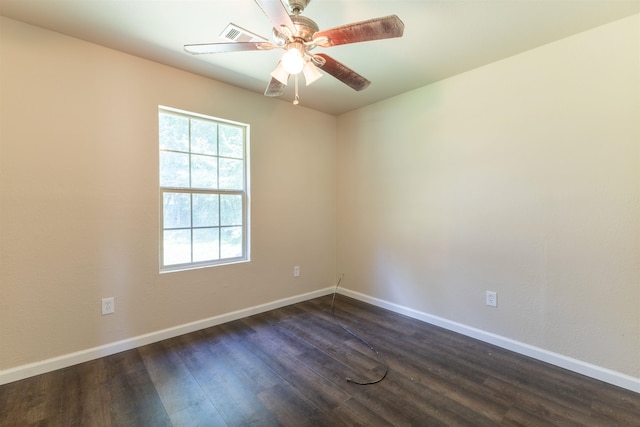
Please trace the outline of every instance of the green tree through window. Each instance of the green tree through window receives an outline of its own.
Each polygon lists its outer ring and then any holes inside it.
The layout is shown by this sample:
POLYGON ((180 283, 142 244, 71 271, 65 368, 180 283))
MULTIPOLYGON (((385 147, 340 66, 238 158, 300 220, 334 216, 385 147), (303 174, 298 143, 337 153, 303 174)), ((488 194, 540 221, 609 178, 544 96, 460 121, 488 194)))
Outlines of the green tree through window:
POLYGON ((248 158, 247 125, 166 108, 159 108, 159 141, 160 155, 159 176, 162 207, 161 212, 160 262, 161 270, 175 270, 244 261, 248 260, 248 191, 247 178, 248 158))

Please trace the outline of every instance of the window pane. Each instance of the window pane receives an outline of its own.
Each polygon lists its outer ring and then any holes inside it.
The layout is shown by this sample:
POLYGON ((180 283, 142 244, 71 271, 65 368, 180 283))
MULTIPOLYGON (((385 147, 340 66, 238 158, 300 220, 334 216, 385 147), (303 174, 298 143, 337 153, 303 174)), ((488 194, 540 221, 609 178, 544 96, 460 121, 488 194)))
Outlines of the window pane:
POLYGON ((196 120, 191 120, 191 152, 195 153, 215 155, 217 154, 217 124, 212 122, 196 120))
POLYGON ((242 256, 242 244, 243 240, 242 233, 242 227, 225 227, 221 229, 221 258, 227 258, 238 257, 242 256))
POLYGON ((244 185, 243 160, 236 160, 219 158, 220 174, 219 181, 219 188, 221 189, 236 190, 243 189, 244 185))
POLYGON ((160 152, 160 186, 173 187, 189 187, 189 159, 188 154, 169 152, 160 152))
POLYGON ((219 225, 219 196, 212 194, 193 194, 193 227, 210 227, 219 225))
POLYGON ((220 258, 219 247, 219 228, 207 228, 205 229, 193 229, 193 238, 194 242, 193 247, 193 262, 214 260, 220 258))
POLYGON ((220 156, 237 158, 239 159, 244 157, 243 152, 244 132, 242 128, 229 125, 220 125, 220 145, 219 143, 220 156))
POLYGON ((246 221, 248 217, 247 168, 245 158, 248 154, 247 140, 248 127, 204 116, 160 108, 158 113, 159 121, 159 176, 162 205, 160 236, 162 270, 189 268, 195 263, 199 266, 223 264, 228 258, 232 262, 248 257, 248 231, 246 221))
POLYGON ((220 212, 221 217, 220 221, 222 226, 231 226, 242 225, 242 195, 221 195, 220 198, 221 207, 220 212))
POLYGON ((164 251, 163 256, 164 265, 171 265, 191 262, 191 230, 164 230, 164 236, 163 247, 164 251))
POLYGON ((191 207, 190 194, 178 193, 163 193, 163 228, 185 228, 191 226, 191 207))
POLYGON ((191 188, 217 188, 217 165, 216 158, 214 157, 198 155, 192 155, 191 158, 191 188))
POLYGON ((188 118, 161 113, 159 115, 159 133, 160 149, 183 151, 188 151, 189 145, 189 122, 188 118))

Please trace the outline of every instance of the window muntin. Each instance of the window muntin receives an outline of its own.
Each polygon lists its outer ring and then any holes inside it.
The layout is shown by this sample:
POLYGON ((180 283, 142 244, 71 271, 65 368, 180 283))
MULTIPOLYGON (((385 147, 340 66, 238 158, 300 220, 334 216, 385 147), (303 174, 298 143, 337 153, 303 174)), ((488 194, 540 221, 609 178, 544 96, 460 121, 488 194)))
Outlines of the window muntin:
POLYGON ((170 271, 245 261, 249 258, 248 237, 248 126, 241 124, 165 108, 159 108, 159 135, 160 157, 159 173, 161 200, 160 266, 162 271, 170 271))

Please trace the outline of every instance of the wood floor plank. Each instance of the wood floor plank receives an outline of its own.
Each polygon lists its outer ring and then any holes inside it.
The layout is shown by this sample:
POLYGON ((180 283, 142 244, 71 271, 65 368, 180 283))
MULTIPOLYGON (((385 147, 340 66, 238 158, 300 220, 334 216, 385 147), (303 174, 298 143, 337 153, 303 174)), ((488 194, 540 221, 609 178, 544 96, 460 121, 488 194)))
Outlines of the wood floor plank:
MULTIPOLYGON (((77 379, 79 391, 79 400, 74 402, 73 394, 65 392, 64 407, 60 409, 62 413, 72 411, 73 406, 79 406, 79 421, 78 425, 85 426, 99 426, 110 425, 111 421, 111 396, 109 391, 107 374, 105 368, 104 358, 91 361, 74 366, 77 375, 73 377, 77 379)), ((65 390, 69 390, 75 385, 72 383, 65 384, 65 390)), ((72 423, 68 422, 63 425, 75 425, 72 423)))
POLYGON ((226 427, 229 425, 213 405, 208 401, 199 401, 179 411, 169 414, 173 427, 226 427))
MULTIPOLYGON (((588 414, 585 414, 582 407, 572 407, 568 406, 561 400, 557 399, 552 394, 546 396, 522 392, 522 388, 505 383, 501 383, 503 390, 508 390, 515 398, 512 406, 540 418, 552 420, 557 425, 582 425, 587 425, 594 420, 588 414)), ((500 380, 493 378, 487 380, 487 387, 491 388, 495 387, 500 380)))
POLYGON ((231 324, 221 325, 221 330, 226 332, 227 338, 224 343, 220 345, 220 350, 224 351, 225 357, 229 360, 235 374, 243 383, 251 385, 252 389, 256 394, 266 389, 270 389, 281 382, 282 378, 274 371, 272 367, 254 353, 247 350, 243 343, 247 339, 242 339, 234 333, 235 328, 241 325, 237 322, 232 322, 231 324))
POLYGON ((294 427, 303 426, 333 427, 341 424, 329 414, 321 412, 313 403, 297 392, 294 388, 287 384, 280 384, 260 393, 259 397, 265 404, 277 417, 281 425, 294 427))
POLYGON ((250 387, 244 384, 240 380, 233 372, 232 361, 225 359, 224 353, 218 351, 217 346, 203 345, 182 354, 181 357, 216 409, 228 425, 260 425, 271 426, 278 425, 277 420, 262 403, 250 387))
POLYGON ((393 424, 387 421, 375 412, 355 398, 351 398, 336 408, 332 411, 333 418, 339 420, 339 425, 358 427, 367 427, 376 426, 380 427, 393 426, 393 424))
POLYGON ((0 400, 7 400, 8 403, 0 404, 0 408, 5 406, 6 410, 0 418, 0 425, 13 427, 52 424, 56 421, 58 405, 62 390, 61 383, 64 373, 60 370, 44 375, 28 378, 18 383, 10 384, 7 390, 3 390, 6 386, 0 387, 0 400))
POLYGON ((259 335, 250 338, 250 342, 244 343, 245 349, 260 358, 284 381, 292 386, 302 395, 313 400, 318 407, 329 412, 351 398, 349 394, 315 371, 312 366, 305 364, 300 358, 285 352, 279 352, 273 347, 278 345, 277 337, 273 338, 270 334, 266 337, 259 335), (276 351, 264 351, 271 348, 276 351))
MULTIPOLYGON (((204 413, 208 417, 221 417, 208 398, 190 371, 184 364, 177 351, 181 348, 177 344, 179 339, 163 341, 142 347, 139 349, 144 365, 168 415, 171 420, 183 420, 187 419, 193 422, 199 423, 204 413)), ((222 419, 215 421, 219 425, 223 425, 222 419)))
POLYGON ((126 426, 152 425, 157 426, 171 426, 170 419, 150 378, 142 360, 137 350, 131 350, 109 356, 105 360, 109 379, 107 383, 110 392, 111 416, 111 425, 126 426))

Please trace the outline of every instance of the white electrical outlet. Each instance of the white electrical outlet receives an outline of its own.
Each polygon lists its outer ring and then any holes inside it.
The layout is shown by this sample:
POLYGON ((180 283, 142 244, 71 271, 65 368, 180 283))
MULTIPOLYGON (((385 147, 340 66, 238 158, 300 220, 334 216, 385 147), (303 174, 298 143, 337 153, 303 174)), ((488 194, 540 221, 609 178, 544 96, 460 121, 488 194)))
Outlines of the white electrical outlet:
POLYGON ((113 314, 115 311, 115 302, 114 297, 108 297, 110 298, 106 298, 102 299, 102 315, 113 314))
POLYGON ((293 271, 293 276, 295 277, 299 277, 300 275, 300 266, 294 266, 293 271))
POLYGON ((486 291, 486 305, 489 306, 493 307, 497 307, 497 292, 493 291, 486 291))

